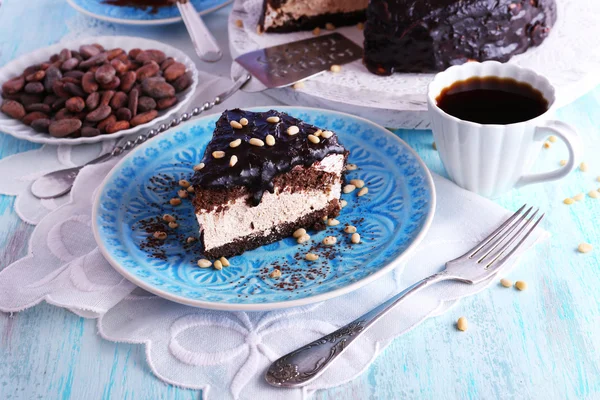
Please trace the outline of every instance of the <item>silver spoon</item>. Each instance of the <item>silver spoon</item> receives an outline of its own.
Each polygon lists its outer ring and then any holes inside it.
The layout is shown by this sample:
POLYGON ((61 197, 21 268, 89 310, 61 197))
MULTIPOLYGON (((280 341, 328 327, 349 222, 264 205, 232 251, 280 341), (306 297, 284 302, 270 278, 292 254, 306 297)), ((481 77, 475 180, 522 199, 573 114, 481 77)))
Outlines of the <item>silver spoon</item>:
POLYGON ((190 1, 186 0, 177 0, 176 3, 181 14, 185 25, 187 29, 197 54, 204 62, 217 62, 222 58, 223 54, 215 39, 206 26, 200 17, 197 11, 190 1))
POLYGON ((193 118, 221 103, 236 92, 251 79, 251 75, 247 74, 237 79, 229 90, 215 97, 214 101, 205 103, 200 107, 196 107, 189 113, 183 113, 180 117, 176 117, 166 124, 161 124, 158 128, 152 129, 145 135, 140 135, 133 141, 129 140, 122 145, 117 144, 111 152, 102 155, 81 166, 55 171, 47 174, 37 179, 31 186, 31 191, 34 196, 41 199, 50 199, 59 197, 69 193, 79 172, 86 166, 103 162, 113 157, 116 157, 167 130, 193 118))

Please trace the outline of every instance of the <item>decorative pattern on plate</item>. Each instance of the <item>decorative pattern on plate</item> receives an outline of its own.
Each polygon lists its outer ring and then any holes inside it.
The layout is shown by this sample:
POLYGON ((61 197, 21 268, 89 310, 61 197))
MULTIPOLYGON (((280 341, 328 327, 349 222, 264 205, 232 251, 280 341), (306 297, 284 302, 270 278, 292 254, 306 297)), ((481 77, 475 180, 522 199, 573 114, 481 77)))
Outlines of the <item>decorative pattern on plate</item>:
MULTIPOLYGON (((90 16, 100 19, 118 23, 129 24, 166 24, 180 21, 181 17, 179 11, 176 6, 156 8, 154 12, 150 12, 151 6, 146 9, 135 7, 130 7, 118 6, 107 4, 102 0, 67 0, 70 5, 77 10, 90 16)), ((200 15, 204 15, 220 8, 230 3, 232 0, 190 0, 200 15)))
POLYGON ((141 146, 121 162, 107 178, 94 206, 94 227, 97 240, 109 262, 131 280, 149 290, 176 301, 212 308, 235 305, 234 309, 267 309, 285 306, 281 302, 300 301, 286 306, 305 304, 331 297, 355 289, 395 266, 398 257, 422 237, 433 214, 434 194, 429 173, 420 160, 406 144, 386 130, 365 120, 338 113, 310 109, 281 107, 283 111, 324 128, 336 129, 341 141, 350 151, 349 162, 359 164, 359 170, 349 172, 348 179, 359 178, 365 180, 369 189, 368 195, 358 198, 356 192, 342 196, 348 203, 338 218, 342 223, 321 232, 311 232, 312 240, 302 245, 289 238, 230 259, 231 266, 220 271, 209 268, 197 268, 196 261, 200 258, 199 243, 185 244, 185 238, 199 234, 191 202, 186 198, 179 207, 169 205, 169 199, 175 196, 179 179, 189 179, 193 165, 199 163, 218 116, 207 117, 181 127, 141 146), (151 234, 145 230, 143 221, 161 216, 165 213, 177 214, 179 226, 159 247, 142 250, 151 234), (315 262, 304 261, 304 254, 328 235, 338 236, 338 244, 330 249, 315 262), (352 245, 343 230, 346 223, 356 226, 362 238, 362 244, 352 245), (275 265, 282 268, 282 277, 276 281, 267 276, 275 265), (154 252, 158 258, 148 255, 154 252))

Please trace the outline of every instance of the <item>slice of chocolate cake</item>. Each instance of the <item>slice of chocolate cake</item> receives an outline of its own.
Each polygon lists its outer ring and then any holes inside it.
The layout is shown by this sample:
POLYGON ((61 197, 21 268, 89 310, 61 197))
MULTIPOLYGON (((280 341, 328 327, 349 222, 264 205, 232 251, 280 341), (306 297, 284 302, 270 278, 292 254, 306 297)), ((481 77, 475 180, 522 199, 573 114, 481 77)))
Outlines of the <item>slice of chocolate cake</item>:
POLYGON ((309 30, 319 27, 323 28, 328 24, 332 24, 335 26, 344 26, 353 25, 365 20, 365 13, 369 0, 264 0, 263 7, 259 24, 259 30, 265 32, 289 32, 301 30, 309 30))
POLYGON ((414 72, 437 71, 472 60, 480 61, 491 60, 506 62, 514 55, 522 53, 532 46, 540 45, 548 35, 556 20, 556 0, 371 0, 368 8, 364 47, 364 62, 371 72, 381 75, 389 75, 395 72, 414 72))
POLYGON ((200 229, 200 235, 205 255, 212 257, 231 256, 288 237, 298 228, 308 228, 322 222, 322 218, 339 214, 342 177, 348 153, 333 132, 318 128, 286 114, 272 110, 258 113, 236 109, 225 111, 217 122, 213 137, 206 150, 203 159, 192 180, 196 195, 193 202, 200 229))

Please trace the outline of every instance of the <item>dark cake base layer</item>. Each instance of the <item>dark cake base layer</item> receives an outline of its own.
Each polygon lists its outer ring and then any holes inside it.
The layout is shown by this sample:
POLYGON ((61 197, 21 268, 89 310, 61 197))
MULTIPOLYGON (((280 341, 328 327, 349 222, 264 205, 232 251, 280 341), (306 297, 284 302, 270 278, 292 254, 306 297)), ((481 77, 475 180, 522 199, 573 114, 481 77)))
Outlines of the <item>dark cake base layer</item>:
POLYGON ((259 27, 262 32, 268 32, 285 33, 306 30, 312 30, 317 27, 324 28, 327 23, 330 23, 337 27, 342 26, 348 26, 355 25, 366 20, 366 10, 355 11, 346 13, 329 13, 311 17, 305 16, 295 20, 290 20, 279 26, 265 28, 264 26, 266 9, 264 9, 259 23, 259 27))
POLYGON ((313 212, 302 217, 294 222, 282 224, 276 227, 274 232, 266 236, 259 234, 253 234, 246 237, 238 239, 225 245, 203 252, 203 254, 210 258, 229 257, 241 254, 245 252, 277 241, 292 236, 293 232, 300 228, 308 229, 320 224, 322 225, 322 221, 324 217, 337 217, 341 209, 340 203, 336 198, 329 203, 327 207, 313 212))

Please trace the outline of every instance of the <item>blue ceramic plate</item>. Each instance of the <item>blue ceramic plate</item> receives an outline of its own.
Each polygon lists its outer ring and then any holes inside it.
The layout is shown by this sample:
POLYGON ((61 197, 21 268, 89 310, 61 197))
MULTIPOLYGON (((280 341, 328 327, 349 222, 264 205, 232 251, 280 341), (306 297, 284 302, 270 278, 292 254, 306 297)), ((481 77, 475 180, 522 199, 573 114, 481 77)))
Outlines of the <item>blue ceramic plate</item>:
MULTIPOLYGON (((219 271, 212 268, 201 269, 195 264, 201 256, 198 243, 186 244, 185 238, 199 234, 191 202, 186 198, 180 206, 172 207, 168 200, 176 196, 179 179, 189 179, 193 166, 199 163, 219 115, 208 116, 174 129, 146 143, 133 151, 118 164, 105 179, 94 204, 93 215, 94 234, 102 253, 118 272, 135 284, 162 297, 192 306, 215 309, 255 311, 304 305, 332 298, 359 288, 394 268, 423 238, 431 223, 435 207, 435 193, 431 175, 421 160, 406 143, 387 130, 369 121, 338 112, 296 107, 277 107, 277 109, 320 127, 336 131, 341 141, 350 151, 349 162, 357 164, 359 169, 348 173, 347 179, 364 179, 369 189, 368 195, 358 197, 356 192, 342 196, 348 203, 338 218, 341 224, 320 232, 311 232, 311 242, 301 245, 289 238, 231 258, 231 266, 219 271), (149 221, 165 213, 176 214, 180 225, 160 247, 149 246, 150 237, 156 228, 149 221), (309 249, 328 235, 337 236, 338 243, 326 258, 324 253, 318 261, 310 263, 302 259, 309 249), (362 244, 352 245, 343 228, 346 223, 355 225, 362 238, 362 244), (268 276, 276 264, 282 268, 282 277, 276 281, 268 276)), ((265 111, 264 107, 252 110, 265 111)))
MULTIPOLYGON (((107 4, 102 0, 67 0, 70 5, 78 11, 94 18, 120 24, 151 25, 167 24, 181 21, 181 17, 177 6, 161 7, 150 13, 150 8, 146 9, 131 7, 124 7, 107 4)), ((190 0, 200 15, 207 14, 229 4, 233 0, 190 0)))

